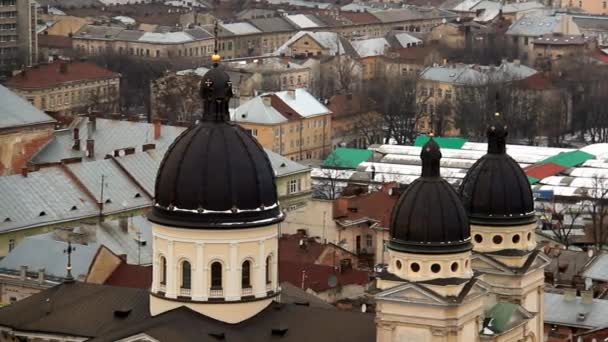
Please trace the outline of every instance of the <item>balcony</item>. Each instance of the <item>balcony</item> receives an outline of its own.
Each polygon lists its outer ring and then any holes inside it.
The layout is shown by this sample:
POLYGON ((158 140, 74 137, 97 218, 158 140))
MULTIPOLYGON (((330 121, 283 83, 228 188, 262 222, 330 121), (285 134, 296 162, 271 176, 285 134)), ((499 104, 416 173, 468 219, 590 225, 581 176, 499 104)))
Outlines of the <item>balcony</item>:
POLYGON ((223 289, 221 288, 211 288, 210 291, 209 297, 212 298, 222 298, 223 296, 223 289))
POLYGON ((253 295, 253 291, 252 287, 244 287, 241 292, 243 297, 247 296, 251 296, 253 295))
POLYGON ((180 288, 180 296, 190 297, 191 293, 191 289, 189 288, 180 288))

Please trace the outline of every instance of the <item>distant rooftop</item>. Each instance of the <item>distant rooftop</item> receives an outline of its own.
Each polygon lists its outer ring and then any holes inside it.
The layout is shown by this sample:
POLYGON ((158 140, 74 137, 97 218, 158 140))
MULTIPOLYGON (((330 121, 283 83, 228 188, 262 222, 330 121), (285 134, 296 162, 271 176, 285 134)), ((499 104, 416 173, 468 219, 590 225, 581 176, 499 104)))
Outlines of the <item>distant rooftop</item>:
POLYGON ((57 121, 45 113, 35 107, 27 101, 0 84, 0 101, 2 104, 0 107, 0 129, 18 127, 41 124, 52 124, 57 121))

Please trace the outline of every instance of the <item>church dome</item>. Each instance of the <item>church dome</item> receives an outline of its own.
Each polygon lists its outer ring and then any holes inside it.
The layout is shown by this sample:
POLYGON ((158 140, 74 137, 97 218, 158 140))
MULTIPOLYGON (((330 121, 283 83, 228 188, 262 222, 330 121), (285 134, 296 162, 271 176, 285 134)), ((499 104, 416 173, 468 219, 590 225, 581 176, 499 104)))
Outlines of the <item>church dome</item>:
POLYGON ((203 100, 203 117, 201 121, 181 134, 168 149, 157 173, 155 189, 156 198, 154 207, 148 218, 153 222, 169 226, 188 228, 238 228, 264 226, 280 221, 284 218, 279 207, 273 169, 267 155, 261 146, 251 135, 238 125, 229 122, 228 102, 232 96, 231 84, 228 75, 216 65, 202 78, 200 94, 203 100))
POLYGON ((441 154, 438 144, 432 138, 423 147, 421 152, 422 166, 422 176, 414 181, 401 196, 392 212, 389 248, 402 252, 435 254, 464 252, 471 249, 469 224, 466 213, 456 192, 445 180, 440 177, 440 164, 441 154))
POLYGON ((490 126, 487 131, 488 143, 488 152, 470 168, 460 187, 459 192, 472 224, 491 226, 519 225, 531 223, 535 221, 533 195, 526 175, 519 165, 506 152, 506 137, 508 133, 506 125, 497 123, 490 126))

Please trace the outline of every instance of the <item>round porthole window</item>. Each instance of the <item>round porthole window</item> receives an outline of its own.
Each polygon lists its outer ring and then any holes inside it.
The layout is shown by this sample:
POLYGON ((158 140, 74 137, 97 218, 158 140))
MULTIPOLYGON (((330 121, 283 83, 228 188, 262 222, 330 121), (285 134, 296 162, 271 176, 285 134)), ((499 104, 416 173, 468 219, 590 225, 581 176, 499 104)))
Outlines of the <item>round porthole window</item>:
POLYGON ((414 272, 419 272, 420 270, 420 265, 417 263, 413 263, 410 265, 410 269, 414 272))
POLYGON ((451 265, 451 271, 453 272, 457 272, 459 267, 459 264, 457 262, 453 262, 451 265))
POLYGON ((492 240, 493 240, 494 245, 495 244, 501 244, 503 240, 502 236, 498 235, 495 235, 492 240))
POLYGON ((520 235, 518 234, 517 234, 512 237, 512 241, 515 245, 516 244, 520 242, 520 235))
POLYGON ((399 270, 401 270, 402 266, 402 264, 400 260, 397 260, 395 263, 396 268, 399 270))
POLYGON ((475 242, 478 243, 482 243, 483 239, 483 238, 480 234, 476 234, 474 237, 475 242))
POLYGON ((441 270, 441 265, 436 263, 431 265, 431 271, 434 273, 439 273, 441 270))

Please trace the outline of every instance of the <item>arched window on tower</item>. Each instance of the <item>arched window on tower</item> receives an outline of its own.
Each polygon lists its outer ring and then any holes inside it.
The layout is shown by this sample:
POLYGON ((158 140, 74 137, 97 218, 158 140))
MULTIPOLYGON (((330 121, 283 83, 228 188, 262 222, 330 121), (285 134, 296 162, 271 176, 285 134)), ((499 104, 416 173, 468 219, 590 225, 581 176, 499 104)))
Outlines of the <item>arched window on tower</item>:
POLYGON ((216 261, 212 263, 211 268, 211 282, 210 297, 223 297, 222 280, 222 264, 216 261))
POLYGON ((267 289, 269 289, 272 283, 272 276, 271 272, 272 262, 272 256, 268 256, 266 260, 265 271, 266 285, 267 289))
POLYGON ((167 265, 166 258, 162 256, 160 258, 160 265, 161 269, 160 276, 160 283, 163 287, 166 285, 167 273, 167 265))
POLYGON ((180 294, 189 296, 190 295, 191 283, 191 265, 188 261, 184 261, 182 262, 181 273, 181 283, 180 294))
POLYGON ((251 280, 251 262, 247 260, 243 262, 242 267, 242 295, 245 296, 252 295, 251 280))

